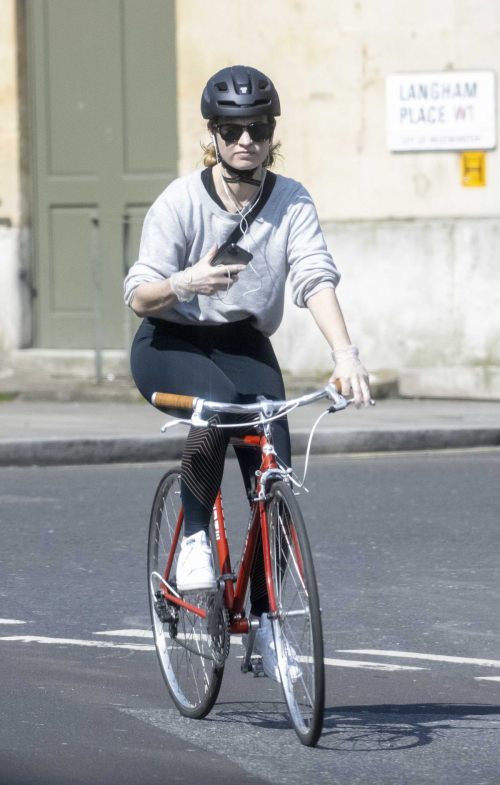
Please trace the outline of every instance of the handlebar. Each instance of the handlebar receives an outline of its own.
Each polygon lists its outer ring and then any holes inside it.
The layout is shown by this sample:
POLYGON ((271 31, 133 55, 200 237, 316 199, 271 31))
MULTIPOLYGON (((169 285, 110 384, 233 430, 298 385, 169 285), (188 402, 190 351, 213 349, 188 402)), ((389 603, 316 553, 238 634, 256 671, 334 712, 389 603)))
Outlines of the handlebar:
POLYGON ((164 408, 174 408, 181 409, 179 408, 194 409, 198 398, 191 396, 180 395, 158 392, 153 393, 151 401, 154 406, 164 408))
MULTIPOLYGON (((267 417, 281 410, 294 408, 305 405, 324 398, 330 399, 340 409, 348 405, 353 401, 344 399, 341 395, 341 384, 338 379, 333 384, 329 384, 320 390, 294 399, 277 401, 262 399, 255 403, 249 404, 240 404, 211 401, 196 397, 157 392, 153 393, 151 401, 154 406, 164 408, 186 409, 199 412, 203 410, 212 412, 241 413, 263 412, 267 417)), ((371 401, 372 406, 375 401, 371 401)))

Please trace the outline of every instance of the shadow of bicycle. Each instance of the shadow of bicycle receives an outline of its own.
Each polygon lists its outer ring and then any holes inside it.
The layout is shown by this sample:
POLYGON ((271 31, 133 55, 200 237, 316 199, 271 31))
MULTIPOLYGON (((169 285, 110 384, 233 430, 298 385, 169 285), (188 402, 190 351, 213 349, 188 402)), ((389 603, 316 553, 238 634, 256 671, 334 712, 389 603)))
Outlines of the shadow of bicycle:
MULTIPOLYGON (((427 745, 439 738, 454 732, 500 732, 500 706, 473 704, 424 703, 395 705, 391 704, 332 707, 326 708, 323 732, 317 749, 347 752, 400 751, 427 745), (492 725, 487 718, 498 715, 498 725, 492 725)), ((239 723, 261 729, 287 730, 292 728, 285 703, 281 701, 253 702, 219 703, 206 721, 218 723, 239 723)))

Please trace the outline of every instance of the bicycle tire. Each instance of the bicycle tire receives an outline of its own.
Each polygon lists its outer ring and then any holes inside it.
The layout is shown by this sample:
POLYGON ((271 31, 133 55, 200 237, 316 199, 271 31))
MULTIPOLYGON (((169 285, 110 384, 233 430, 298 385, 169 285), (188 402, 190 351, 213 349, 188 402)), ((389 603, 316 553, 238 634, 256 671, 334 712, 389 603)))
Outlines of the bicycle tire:
POLYGON ((291 488, 281 480, 273 483, 266 503, 271 559, 271 570, 277 609, 277 617, 271 620, 283 692, 293 726, 302 744, 312 747, 316 745, 323 727, 325 693, 324 654, 320 604, 312 556, 304 520, 298 504, 291 488), (289 667, 290 661, 300 668, 300 675, 292 678, 289 667))
MULTIPOLYGON (((178 618, 176 623, 162 621, 155 605, 155 595, 162 583, 154 574, 164 575, 177 523, 181 509, 180 484, 181 470, 179 466, 169 470, 160 480, 155 496, 151 513, 147 554, 149 603, 156 651, 163 677, 172 700, 182 715, 194 719, 202 719, 209 713, 216 701, 222 681, 224 664, 217 661, 213 654, 214 639, 207 632, 207 621, 177 605, 167 604, 169 612, 178 618)), ((189 602, 206 610, 213 597, 213 593, 201 592, 189 595, 189 602)), ((175 572, 180 546, 180 536, 170 574, 173 578, 168 582, 175 587, 175 572)), ((220 611, 222 635, 227 635, 227 612, 223 607, 220 611)), ((210 535, 214 556, 214 569, 218 573, 218 562, 212 523, 210 535)), ((225 638, 222 645, 229 644, 225 638)))

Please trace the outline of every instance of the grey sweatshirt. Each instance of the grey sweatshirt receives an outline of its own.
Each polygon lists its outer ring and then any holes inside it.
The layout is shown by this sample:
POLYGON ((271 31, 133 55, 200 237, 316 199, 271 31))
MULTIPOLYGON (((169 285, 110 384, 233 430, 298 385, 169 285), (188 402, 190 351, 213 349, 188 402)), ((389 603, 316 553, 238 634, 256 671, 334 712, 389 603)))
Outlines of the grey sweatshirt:
MULTIPOLYGON (((183 324, 217 324, 251 318, 253 325, 268 337, 278 329, 283 314, 285 282, 289 273, 293 302, 303 308, 308 298, 323 288, 336 288, 340 275, 326 246, 312 199, 301 184, 289 178, 278 175, 274 188, 267 202, 250 227, 247 235, 238 244, 253 254, 253 259, 227 294, 222 292, 212 296, 197 296, 189 303, 181 303, 154 316, 170 321, 183 324)), ((150 208, 143 226, 139 258, 131 268, 125 282, 125 302, 130 305, 137 287, 144 282, 162 281, 174 273, 198 262, 215 244, 222 245, 241 220, 239 214, 230 214, 217 205, 207 192, 201 179, 202 171, 198 170, 171 183, 150 208)))

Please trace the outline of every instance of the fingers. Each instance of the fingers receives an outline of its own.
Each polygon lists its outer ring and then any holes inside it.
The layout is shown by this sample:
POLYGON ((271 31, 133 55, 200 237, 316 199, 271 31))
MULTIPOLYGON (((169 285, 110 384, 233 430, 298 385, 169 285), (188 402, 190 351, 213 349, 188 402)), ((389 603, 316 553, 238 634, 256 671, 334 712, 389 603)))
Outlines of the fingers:
POLYGON ((230 265, 225 265, 226 269, 228 270, 230 275, 233 277, 244 270, 246 266, 241 264, 232 264, 230 265))
POLYGON ((363 403, 365 407, 369 407, 371 398, 371 396, 368 377, 364 377, 360 379, 360 384, 362 396, 363 403))
POLYGON ((360 381, 358 377, 351 377, 351 384, 355 406, 356 409, 359 409, 361 407, 363 400, 363 396, 360 384, 360 381))
POLYGON ((333 383, 340 379, 341 385, 341 393, 343 397, 348 398, 352 390, 352 394, 355 406, 358 410, 363 404, 366 408, 370 405, 371 395, 368 381, 368 377, 348 376, 337 377, 334 373, 328 382, 333 383))
MULTIPOLYGON (((363 405, 367 408, 370 404, 371 395, 367 377, 352 376, 350 379, 350 386, 352 390, 355 407, 357 410, 363 405)), ((342 392, 343 396, 344 392, 342 392)))
POLYGON ((349 378, 350 377, 341 377, 340 379, 342 387, 342 391, 341 393, 343 397, 348 397, 351 391, 351 382, 349 378))
POLYGON ((211 273, 212 277, 210 282, 211 290, 210 294, 214 294, 219 291, 228 291, 239 280, 237 275, 231 275, 227 265, 219 264, 221 265, 216 265, 211 268, 211 273))
POLYGON ((215 256, 218 251, 218 246, 216 243, 207 253, 202 259, 201 261, 210 263, 215 256))

